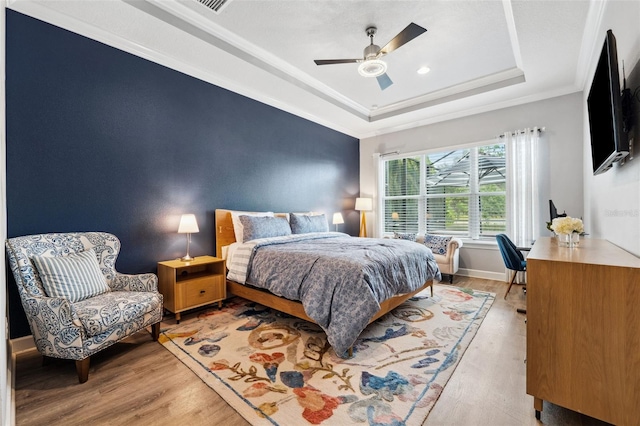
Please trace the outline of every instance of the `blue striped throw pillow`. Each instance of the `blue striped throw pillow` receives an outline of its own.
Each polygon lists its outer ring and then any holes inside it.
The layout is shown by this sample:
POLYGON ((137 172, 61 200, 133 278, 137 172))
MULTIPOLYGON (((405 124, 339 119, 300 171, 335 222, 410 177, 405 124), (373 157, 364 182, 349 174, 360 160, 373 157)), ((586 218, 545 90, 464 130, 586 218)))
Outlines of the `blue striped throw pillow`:
POLYGON ((95 252, 92 250, 55 257, 35 256, 31 259, 38 270, 44 289, 48 296, 65 298, 72 302, 76 302, 110 291, 98 263, 95 252))

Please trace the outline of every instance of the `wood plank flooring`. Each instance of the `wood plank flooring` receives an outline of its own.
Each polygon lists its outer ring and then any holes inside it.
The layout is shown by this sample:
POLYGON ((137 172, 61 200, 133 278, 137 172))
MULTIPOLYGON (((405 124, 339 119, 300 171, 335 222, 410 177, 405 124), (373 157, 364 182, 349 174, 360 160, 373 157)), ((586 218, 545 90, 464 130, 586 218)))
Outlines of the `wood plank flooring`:
MULTIPOLYGON (((152 341, 148 333, 142 332, 92 357, 88 382, 78 384, 74 361, 54 360, 43 366, 41 356, 35 351, 19 354, 17 360, 15 393, 17 425, 167 425, 173 424, 243 426, 248 424, 242 417, 175 357, 156 342, 152 341)), ((526 301, 520 286, 513 287, 507 300, 502 299, 508 285, 503 282, 456 276, 453 285, 495 292, 496 300, 424 425, 540 425, 534 416, 533 398, 525 393, 525 356, 526 334, 525 315, 516 313, 516 307, 524 308, 526 301)), ((545 402, 541 420, 545 425, 606 425, 599 421, 545 402)), ((175 324, 173 316, 165 317, 165 324, 175 324)), ((183 314, 183 320, 197 313, 183 314)))

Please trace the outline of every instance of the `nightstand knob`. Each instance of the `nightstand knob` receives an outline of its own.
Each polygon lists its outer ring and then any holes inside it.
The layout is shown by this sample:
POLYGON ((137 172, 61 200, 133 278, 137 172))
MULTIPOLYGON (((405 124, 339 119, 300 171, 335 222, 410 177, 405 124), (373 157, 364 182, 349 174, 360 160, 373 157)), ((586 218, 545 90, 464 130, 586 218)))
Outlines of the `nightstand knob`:
POLYGON ((204 290, 200 290, 200 294, 204 294, 207 292, 204 290))

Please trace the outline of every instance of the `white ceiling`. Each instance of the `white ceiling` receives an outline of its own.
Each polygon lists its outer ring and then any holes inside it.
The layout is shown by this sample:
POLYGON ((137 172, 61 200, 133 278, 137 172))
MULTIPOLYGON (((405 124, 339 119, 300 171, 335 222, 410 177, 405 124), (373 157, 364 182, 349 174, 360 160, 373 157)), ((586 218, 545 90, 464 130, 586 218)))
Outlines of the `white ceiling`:
POLYGON ((41 1, 13 0, 10 8, 73 31, 359 138, 365 137, 583 90, 585 72, 583 63, 597 43, 593 24, 601 7, 601 1, 576 0, 562 1, 458 0, 454 1, 354 0, 230 0, 218 14, 194 0, 143 0, 41 1), (364 30, 373 25, 379 29, 374 42, 382 47, 412 21, 428 31, 384 57, 393 85, 382 92, 375 79, 359 76, 356 63, 316 66, 313 59, 360 58, 369 40, 364 30), (420 66, 427 66, 432 70, 424 76, 416 73, 420 66))

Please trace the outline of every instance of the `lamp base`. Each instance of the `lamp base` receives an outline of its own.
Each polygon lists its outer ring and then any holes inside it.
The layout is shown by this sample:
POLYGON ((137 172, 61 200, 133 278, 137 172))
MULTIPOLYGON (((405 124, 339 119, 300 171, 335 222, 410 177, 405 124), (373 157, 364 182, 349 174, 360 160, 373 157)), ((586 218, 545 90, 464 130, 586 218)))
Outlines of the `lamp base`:
POLYGON ((180 261, 187 262, 195 260, 195 258, 190 256, 187 253, 187 255, 179 259, 182 260, 180 261))
POLYGON ((365 238, 367 237, 367 233, 366 216, 364 211, 362 211, 361 214, 361 224, 360 228, 359 237, 363 237, 365 238))

